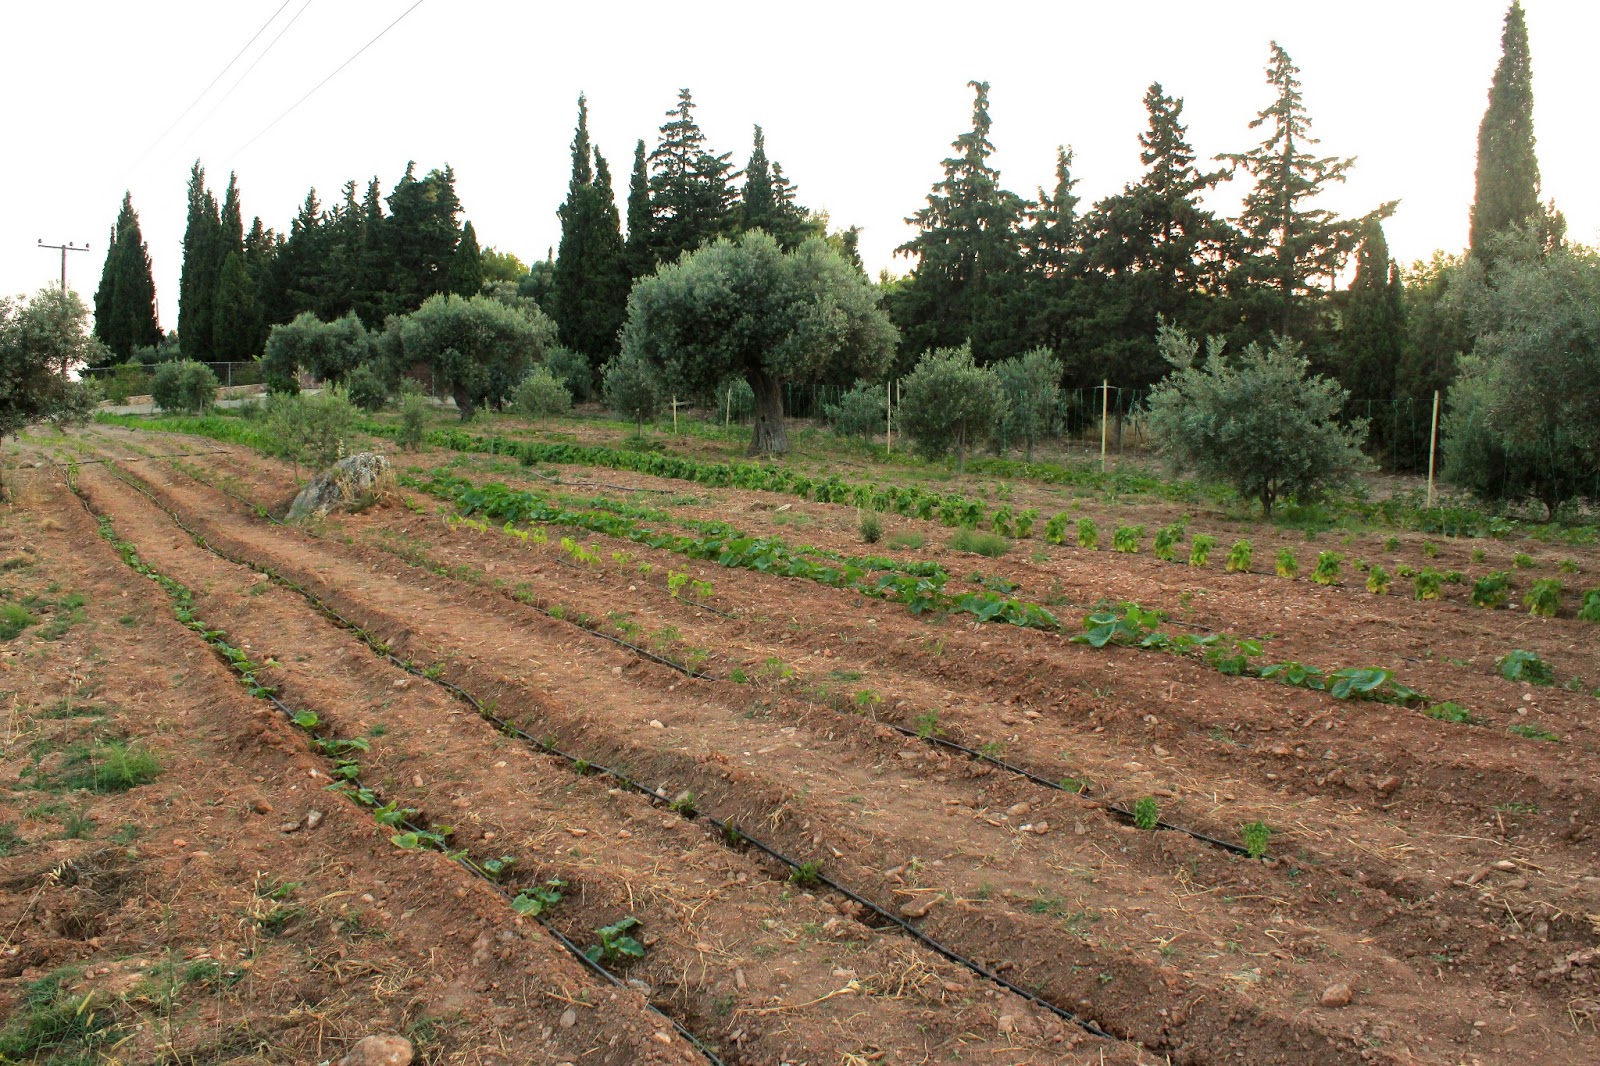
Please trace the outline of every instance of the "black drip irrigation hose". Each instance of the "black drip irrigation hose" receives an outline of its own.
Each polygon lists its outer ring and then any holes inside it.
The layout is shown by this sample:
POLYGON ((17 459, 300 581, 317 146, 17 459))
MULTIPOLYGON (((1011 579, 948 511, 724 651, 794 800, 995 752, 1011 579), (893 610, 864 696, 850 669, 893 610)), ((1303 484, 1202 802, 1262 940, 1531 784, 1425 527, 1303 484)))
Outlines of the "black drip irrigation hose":
MULTIPOLYGON (((582 965, 615 987, 628 988, 623 980, 587 954, 574 942, 542 916, 536 915, 532 918, 582 965)), ((434 844, 434 849, 486 884, 509 904, 515 899, 510 888, 496 881, 462 852, 452 852, 441 844, 434 844)), ((677 1020, 659 1009, 646 998, 645 1007, 666 1021, 712 1064, 726 1066, 725 1062, 698 1037, 677 1020)), ((272 691, 262 688, 253 693, 270 702, 285 719, 299 728, 296 712, 272 691)), ((353 790, 364 791, 374 799, 374 806, 383 806, 381 792, 363 784, 359 775, 336 779, 329 775, 331 780, 341 780, 353 790)), ((204 538, 189 530, 170 512, 165 512, 204 549, 238 565, 247 565, 236 561, 204 542, 204 538)), ((418 833, 426 833, 429 827, 402 818, 396 826, 418 833)), ((101 520, 82 493, 73 491, 91 517, 101 520)), ((388 654, 389 660, 420 676, 422 672, 388 654)), ((223 661, 232 669, 234 665, 223 656, 223 661)), ((208 644, 208 648, 218 654, 217 649, 208 644)), ((359 808, 365 805, 353 800, 359 808)), ((342 794, 345 789, 334 789, 342 794)))
MULTIPOLYGON (((1049 789, 1087 797, 1089 787, 1086 781, 1073 789, 1027 768, 974 748, 892 722, 876 721, 902 735, 957 752, 972 759, 987 763, 1049 789)), ((114 475, 147 498, 201 546, 237 565, 242 565, 263 573, 276 582, 301 594, 330 619, 366 638, 365 631, 329 607, 313 594, 266 566, 232 557, 211 546, 202 536, 183 523, 174 512, 163 506, 148 490, 113 471, 114 475)), ((538 605, 517 601, 557 621, 565 621, 590 634, 612 642, 694 679, 713 681, 722 680, 709 673, 690 669, 622 639, 556 615, 538 605)), ((1156 830, 1175 832, 1234 854, 1253 858, 1248 849, 1238 844, 1162 820, 1156 823, 1156 830)), ((264 512, 250 500, 218 487, 223 493, 263 514, 271 524, 284 526, 282 521, 264 512)), ((1137 820, 1132 811, 1108 802, 1101 802, 1101 807, 1132 824, 1137 820)), ((371 640, 366 642, 397 665, 425 677, 409 663, 397 658, 371 640)), ((454 687, 438 678, 427 678, 449 687, 454 687)), ((461 696, 471 699, 465 692, 457 692, 461 696)))
MULTIPOLYGON (((747 833, 733 823, 694 809, 691 805, 669 801, 663 789, 651 789, 619 771, 572 755, 493 712, 468 690, 394 655, 387 646, 308 590, 266 566, 231 556, 215 547, 142 488, 117 477, 139 491, 202 548, 234 564, 264 573, 269 579, 301 595, 322 615, 354 634, 385 660, 409 673, 441 686, 504 734, 518 739, 566 761, 581 772, 608 776, 656 804, 665 804, 685 819, 705 819, 730 845, 745 841, 774 860, 845 897, 943 957, 1097 1037, 1114 1040, 1122 1039, 1084 1018, 1019 985, 936 940, 902 918, 815 869, 797 861, 747 833)), ((699 1043, 673 1020, 673 1024, 699 1047, 699 1043)))

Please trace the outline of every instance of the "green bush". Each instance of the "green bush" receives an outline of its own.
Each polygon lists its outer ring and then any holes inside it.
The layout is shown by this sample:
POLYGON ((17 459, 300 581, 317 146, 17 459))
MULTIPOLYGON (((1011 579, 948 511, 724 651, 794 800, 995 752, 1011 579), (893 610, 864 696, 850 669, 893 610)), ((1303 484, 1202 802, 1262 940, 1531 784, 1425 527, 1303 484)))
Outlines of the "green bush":
POLYGON ((363 411, 374 412, 381 410, 388 402, 391 386, 384 373, 372 363, 364 363, 350 371, 346 376, 345 381, 351 403, 363 411))
POLYGON ((406 390, 400 405, 397 439, 404 451, 415 451, 419 449, 425 436, 427 419, 431 404, 429 398, 419 391, 406 390))
POLYGON ((868 544, 875 544, 882 538, 882 524, 880 516, 876 512, 869 510, 863 510, 858 513, 858 529, 863 541, 868 544))
POLYGON ((868 441, 886 427, 887 407, 887 393, 884 385, 872 385, 859 380, 854 387, 840 396, 838 403, 823 405, 824 416, 834 434, 843 437, 852 437, 868 441))
POLYGON ((1026 508, 1016 516, 1016 536, 1020 539, 1031 538, 1032 531, 1038 516, 1038 511, 1034 508, 1026 508))
POLYGON ((13 639, 29 626, 34 624, 38 620, 23 605, 15 603, 6 603, 0 606, 0 641, 8 641, 13 639))
POLYGON ((199 415, 214 404, 219 383, 215 374, 206 365, 190 360, 160 364, 151 382, 151 395, 157 405, 165 411, 179 411, 199 415))
POLYGON ((1509 571, 1493 571, 1476 580, 1470 594, 1471 601, 1474 605, 1487 609, 1494 609, 1503 606, 1509 598, 1510 592, 1509 571))
POLYGON ((1342 554, 1333 552, 1320 552, 1311 578, 1313 582, 1326 586, 1339 585, 1343 558, 1342 554))
POLYGON ((1415 599, 1419 601, 1436 600, 1440 599, 1443 577, 1441 572, 1431 567, 1426 567, 1421 571, 1416 573, 1414 581, 1415 599))
POLYGON ((1390 574, 1380 565, 1374 564, 1369 568, 1366 584, 1367 590, 1373 594, 1386 595, 1390 591, 1392 580, 1390 574))
POLYGON ((662 404, 664 386, 657 371, 646 359, 636 354, 623 354, 615 357, 606 364, 603 370, 603 393, 606 406, 617 415, 636 422, 638 434, 642 435, 643 422, 655 417, 662 404))
POLYGON ((1184 527, 1180 524, 1172 524, 1157 530, 1154 540, 1153 553, 1158 559, 1168 562, 1175 561, 1175 549, 1184 534, 1184 527))
POLYGON ((1587 590, 1584 594, 1582 604, 1578 613, 1578 619, 1593 622, 1600 622, 1600 588, 1587 590))
POLYGON ((357 413, 341 388, 331 386, 316 394, 270 393, 265 411, 268 432, 274 441, 274 454, 295 462, 323 469, 351 450, 349 443, 355 432, 357 413))
POLYGON ((160 771, 159 761, 149 751, 128 747, 124 742, 115 741, 70 755, 63 765, 60 779, 63 787, 71 789, 86 789, 101 793, 125 791, 155 779, 160 771))
POLYGON ((540 365, 534 367, 516 388, 513 394, 513 405, 518 414, 530 420, 539 420, 570 412, 573 397, 564 384, 555 378, 546 366, 540 365))
POLYGON ((1531 684, 1548 686, 1554 683, 1554 672, 1551 666, 1540 658, 1536 653, 1518 649, 1508 653, 1496 660, 1496 666, 1501 675, 1508 680, 1526 682, 1531 684))
POLYGON ((544 359, 544 365, 550 375, 565 386, 573 402, 587 402, 596 398, 594 370, 585 354, 557 345, 548 350, 544 359))
POLYGON ((1159 825, 1159 806, 1153 797, 1146 796, 1137 801, 1133 809, 1135 824, 1138 829, 1145 831, 1155 831, 1159 825))
POLYGON ((1192 539, 1189 563, 1192 567, 1205 567, 1208 563, 1210 553, 1216 543, 1216 538, 1212 535, 1198 534, 1192 539))
POLYGON ((1290 579, 1297 578, 1299 571, 1299 565, 1297 557, 1291 549, 1283 548, 1278 551, 1276 559, 1276 572, 1279 577, 1290 579))
POLYGON ((1534 581, 1530 590, 1524 598, 1524 604, 1533 615, 1540 617, 1553 617, 1557 614, 1562 586, 1558 579, 1541 579, 1534 581))
POLYGON ((1227 572, 1250 572, 1253 561, 1253 546, 1251 541, 1247 539, 1241 539, 1233 544, 1228 553, 1225 566, 1227 572))
POLYGON ((1134 526, 1122 526, 1115 529, 1113 535, 1113 550, 1122 553, 1138 553, 1145 530, 1143 524, 1134 526))
POLYGON ((1011 541, 1002 536, 960 528, 952 538, 949 545, 951 550, 974 553, 996 559, 1011 549, 1011 541))
POLYGON ((1097 550, 1098 544, 1098 531, 1095 522, 1086 517, 1078 520, 1076 528, 1076 541, 1079 548, 1089 550, 1097 550))
POLYGON ((991 436, 1008 409, 1000 379, 994 367, 976 365, 969 345, 934 350, 923 355, 912 372, 904 378, 904 400, 897 410, 905 429, 923 454, 936 457, 955 451, 958 471, 963 469, 967 449, 991 436))
POLYGON ((1044 538, 1047 543, 1054 545, 1060 545, 1064 543, 1067 524, 1070 520, 1070 516, 1063 512, 1053 516, 1047 521, 1044 532, 1044 538))

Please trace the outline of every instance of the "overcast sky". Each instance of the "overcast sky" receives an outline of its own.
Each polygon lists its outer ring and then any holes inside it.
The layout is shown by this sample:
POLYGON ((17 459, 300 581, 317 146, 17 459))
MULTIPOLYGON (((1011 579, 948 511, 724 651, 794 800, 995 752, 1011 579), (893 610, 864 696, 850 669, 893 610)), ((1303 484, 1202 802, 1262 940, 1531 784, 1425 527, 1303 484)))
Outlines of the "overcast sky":
MULTIPOLYGON (((59 258, 35 243, 90 242, 91 252, 68 257, 69 284, 91 297, 123 190, 130 189, 154 263, 163 328, 175 327, 188 166, 199 157, 218 191, 237 170, 245 214, 282 230, 312 184, 326 203, 347 179, 378 177, 386 194, 411 159, 423 170, 452 163, 463 205, 483 242, 532 261, 556 243, 577 94, 588 93, 593 140, 611 162, 621 196, 637 138, 651 146, 680 86, 691 87, 710 145, 744 163, 755 122, 810 208, 828 210, 836 226, 859 225, 868 269, 909 269, 892 251, 912 234, 903 219, 922 204, 953 138, 969 126, 972 80, 990 81, 995 161, 1007 186, 1029 197, 1051 179, 1057 143, 1075 147, 1079 194, 1091 202, 1137 179, 1143 91, 1153 79, 1185 100, 1191 140, 1202 156, 1248 148, 1261 138, 1247 124, 1272 98, 1263 76, 1271 39, 1281 42, 1302 70, 1305 98, 1325 153, 1360 157, 1349 182, 1326 196, 1326 206, 1356 215, 1389 198, 1403 201, 1387 228, 1394 254, 1406 261, 1465 246, 1477 133, 1500 43, 1503 0, 1358 0, 1316 5, 1241 0, 944 4, 833 3, 763 5, 549 4, 426 0, 296 110, 266 128, 415 0, 144 0, 140 2, 5 2, 0 70, 11 162, 0 177, 0 293, 30 292, 58 277, 59 258), (263 25, 267 28, 168 135, 161 136, 263 25)), ((1543 189, 1568 216, 1573 238, 1593 244, 1600 228, 1592 102, 1600 4, 1589 0, 1527 0, 1543 189)), ((1239 181, 1211 199, 1212 208, 1231 215, 1243 190, 1239 181)))

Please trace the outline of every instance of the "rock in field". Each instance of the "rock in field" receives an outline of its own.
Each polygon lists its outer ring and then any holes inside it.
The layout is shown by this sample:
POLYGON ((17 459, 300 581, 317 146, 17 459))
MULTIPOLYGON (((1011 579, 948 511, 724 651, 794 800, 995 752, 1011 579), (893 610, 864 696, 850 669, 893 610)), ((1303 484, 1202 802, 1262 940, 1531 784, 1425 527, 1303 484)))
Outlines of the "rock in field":
POLYGON ((339 460, 332 468, 312 479, 296 497, 289 511, 288 520, 293 521, 314 515, 323 516, 338 505, 348 506, 371 499, 393 486, 393 475, 387 457, 364 451, 339 460))
POLYGON ((339 1066, 408 1066, 413 1060, 413 1047, 410 1041, 397 1035, 376 1035, 366 1037, 357 1042, 346 1056, 340 1060, 339 1066))

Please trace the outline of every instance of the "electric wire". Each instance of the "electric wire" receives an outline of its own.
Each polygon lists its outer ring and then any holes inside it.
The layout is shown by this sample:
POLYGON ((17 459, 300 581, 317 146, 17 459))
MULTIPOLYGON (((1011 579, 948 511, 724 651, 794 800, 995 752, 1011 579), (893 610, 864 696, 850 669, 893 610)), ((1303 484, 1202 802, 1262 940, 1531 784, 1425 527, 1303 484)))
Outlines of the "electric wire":
POLYGON ((250 75, 256 67, 292 27, 314 0, 306 0, 303 4, 256 58, 252 62, 192 130, 191 135, 206 125, 228 99, 250 75))

